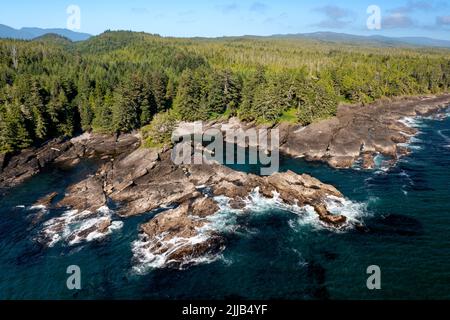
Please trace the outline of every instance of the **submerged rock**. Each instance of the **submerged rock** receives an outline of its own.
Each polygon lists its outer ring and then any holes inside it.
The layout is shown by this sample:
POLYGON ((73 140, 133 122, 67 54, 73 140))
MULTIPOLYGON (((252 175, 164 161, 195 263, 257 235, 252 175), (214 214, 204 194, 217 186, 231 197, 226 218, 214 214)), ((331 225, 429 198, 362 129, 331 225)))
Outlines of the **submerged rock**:
POLYGON ((43 197, 36 201, 33 205, 33 207, 38 207, 42 206, 45 207, 49 207, 53 201, 54 199, 58 194, 57 192, 53 192, 43 197))

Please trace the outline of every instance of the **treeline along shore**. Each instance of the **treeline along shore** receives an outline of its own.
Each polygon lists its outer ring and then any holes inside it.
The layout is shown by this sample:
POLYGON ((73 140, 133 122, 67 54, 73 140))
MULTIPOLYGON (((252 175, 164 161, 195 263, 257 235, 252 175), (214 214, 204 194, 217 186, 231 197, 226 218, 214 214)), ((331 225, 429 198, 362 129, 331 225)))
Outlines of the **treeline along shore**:
POLYGON ((167 141, 167 135, 158 133, 160 127, 170 127, 178 121, 215 120, 225 121, 235 116, 241 121, 270 125, 284 122, 306 125, 338 115, 338 106, 346 103, 368 105, 379 100, 401 96, 435 95, 447 92, 450 85, 450 61, 447 49, 372 47, 307 40, 241 37, 233 38, 199 39, 168 38, 142 33, 109 31, 88 40, 74 43, 60 36, 47 35, 32 41, 0 40, 0 153, 6 153, 37 146, 51 139, 62 137, 70 138, 86 131, 101 133, 125 133, 142 129, 149 147, 160 146, 167 141))
MULTIPOLYGON (((4 191, 23 182, 50 164, 72 167, 87 158, 96 158, 99 166, 95 174, 69 186, 62 197, 52 190, 33 205, 49 209, 66 208, 71 210, 69 216, 64 215, 47 223, 38 240, 45 246, 53 246, 56 240, 71 243, 108 235, 118 224, 104 211, 111 202, 116 204, 115 211, 123 219, 157 210, 161 212, 140 226, 140 239, 132 246, 136 259, 149 266, 183 268, 221 253, 227 247, 226 239, 214 225, 214 218, 226 207, 237 212, 244 212, 256 193, 268 200, 275 198, 289 210, 313 210, 319 222, 331 229, 352 228, 364 230, 363 223, 331 210, 345 205, 345 196, 334 187, 305 174, 300 175, 290 171, 265 177, 235 171, 223 165, 206 161, 202 164, 186 164, 176 165, 172 162, 170 146, 145 148, 140 134, 125 134, 117 135, 94 133, 86 133, 72 139, 57 138, 41 147, 24 150, 17 155, 9 154, 1 158, 0 188, 4 191), (72 221, 84 221, 97 218, 97 223, 74 230, 67 239, 62 236, 72 221)), ((398 145, 416 133, 415 129, 402 123, 403 117, 430 116, 447 107, 450 102, 450 94, 440 96, 402 99, 360 107, 356 111, 347 106, 339 107, 338 116, 303 127, 299 125, 283 123, 269 127, 280 129, 281 151, 293 156, 301 156, 313 160, 324 161, 339 167, 348 167, 355 161, 363 157, 366 168, 370 168, 375 153, 389 155, 394 159, 405 153, 398 145)), ((204 128, 247 128, 259 125, 245 123, 235 118, 226 121, 206 121, 204 128)), ((185 122, 177 124, 185 129, 190 125, 185 122)))

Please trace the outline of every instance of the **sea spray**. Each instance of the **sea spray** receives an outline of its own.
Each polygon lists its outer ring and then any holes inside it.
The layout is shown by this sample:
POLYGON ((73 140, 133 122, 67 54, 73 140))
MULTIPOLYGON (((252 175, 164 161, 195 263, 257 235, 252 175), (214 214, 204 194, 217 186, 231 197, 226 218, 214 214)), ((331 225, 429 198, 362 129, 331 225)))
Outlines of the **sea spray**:
MULTIPOLYGON (((230 204, 233 199, 223 196, 213 197, 219 207, 218 212, 206 218, 197 218, 205 222, 202 227, 196 228, 196 234, 189 238, 175 237, 165 240, 167 232, 150 238, 147 234, 140 234, 137 240, 132 243, 133 261, 134 261, 133 272, 137 274, 144 274, 153 269, 168 267, 175 262, 179 269, 183 269, 189 266, 210 263, 221 259, 225 261, 222 251, 226 248, 217 253, 204 255, 200 257, 187 257, 182 261, 173 261, 169 259, 170 255, 186 246, 190 246, 208 241, 212 235, 238 234, 240 236, 251 236, 253 232, 239 225, 238 217, 244 215, 273 214, 274 209, 295 213, 299 225, 311 225, 318 229, 325 229, 342 232, 351 228, 355 224, 361 224, 360 219, 367 214, 366 204, 357 203, 343 198, 330 196, 325 199, 325 205, 330 214, 343 215, 347 217, 347 222, 344 227, 337 229, 322 222, 312 206, 305 206, 291 205, 284 203, 277 192, 273 192, 273 198, 264 197, 256 187, 243 201, 245 205, 239 209, 233 208, 230 204), (246 232, 242 232, 243 228, 246 232)), ((291 227, 295 228, 295 224, 292 219, 288 222, 291 227)))
POLYGON ((115 231, 120 229, 124 226, 122 221, 112 221, 113 211, 105 206, 100 208, 95 212, 87 211, 69 210, 63 213, 61 216, 53 218, 45 222, 41 231, 37 239, 40 242, 45 244, 49 247, 52 247, 62 241, 70 245, 74 245, 83 242, 88 242, 101 239, 115 231), (106 225, 103 231, 99 229, 102 224, 106 225))

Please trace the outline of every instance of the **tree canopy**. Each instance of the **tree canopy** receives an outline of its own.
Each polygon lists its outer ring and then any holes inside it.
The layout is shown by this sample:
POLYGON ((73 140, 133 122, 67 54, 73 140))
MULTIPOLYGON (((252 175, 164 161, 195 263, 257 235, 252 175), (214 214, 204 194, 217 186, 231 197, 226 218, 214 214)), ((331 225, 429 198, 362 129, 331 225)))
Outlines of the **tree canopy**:
POLYGON ((167 138, 164 130, 159 134, 161 128, 171 127, 174 119, 190 121, 236 116, 243 120, 267 123, 274 123, 288 118, 302 124, 306 124, 334 115, 339 102, 366 103, 385 97, 446 92, 450 85, 450 55, 447 49, 383 48, 331 44, 309 40, 241 37, 237 38, 197 39, 167 38, 143 33, 109 31, 85 41, 74 43, 46 37, 34 41, 0 40, 0 152, 20 150, 60 136, 70 137, 85 130, 108 132, 127 132, 145 127, 155 135, 153 143, 158 144, 167 138))

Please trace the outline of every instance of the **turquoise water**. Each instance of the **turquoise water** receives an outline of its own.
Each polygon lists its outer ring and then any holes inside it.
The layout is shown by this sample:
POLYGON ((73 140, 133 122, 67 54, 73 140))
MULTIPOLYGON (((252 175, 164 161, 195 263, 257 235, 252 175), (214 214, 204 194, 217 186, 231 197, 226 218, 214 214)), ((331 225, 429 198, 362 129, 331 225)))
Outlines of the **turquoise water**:
MULTIPOLYGON (((280 208, 264 207, 256 212, 235 216, 230 223, 235 227, 225 230, 227 245, 222 257, 208 264, 197 265, 184 270, 153 269, 144 274, 136 274, 133 269, 137 262, 133 257, 131 245, 138 238, 138 226, 152 217, 154 213, 124 220, 123 227, 101 240, 69 246, 61 242, 50 248, 42 246, 35 240, 45 221, 62 214, 62 210, 53 210, 45 214, 42 221, 33 224, 37 211, 28 208, 40 197, 54 191, 64 192, 65 187, 96 171, 95 162, 84 162, 74 170, 50 168, 0 199, 0 299, 221 299, 225 298, 246 299, 450 299, 450 118, 440 121, 427 119, 420 121, 420 133, 412 144, 413 152, 388 171, 335 170, 321 164, 313 164, 294 159, 282 159, 282 169, 311 174, 324 182, 334 184, 351 202, 349 208, 366 226, 366 230, 349 230, 337 232, 324 228, 314 220, 280 208), (81 267, 82 290, 74 292, 66 289, 66 267, 74 264, 81 267), (369 291, 366 287, 366 268, 371 265, 380 265, 382 290, 369 291)), ((254 172, 257 168, 244 166, 236 169, 254 172)))

